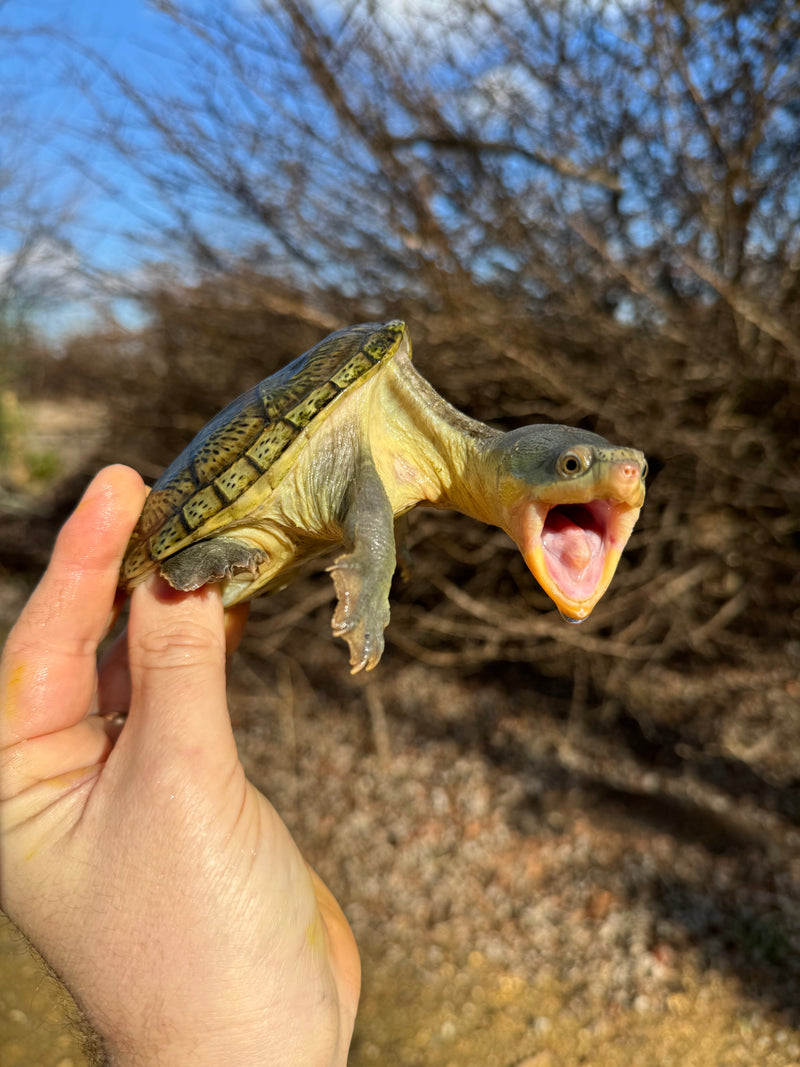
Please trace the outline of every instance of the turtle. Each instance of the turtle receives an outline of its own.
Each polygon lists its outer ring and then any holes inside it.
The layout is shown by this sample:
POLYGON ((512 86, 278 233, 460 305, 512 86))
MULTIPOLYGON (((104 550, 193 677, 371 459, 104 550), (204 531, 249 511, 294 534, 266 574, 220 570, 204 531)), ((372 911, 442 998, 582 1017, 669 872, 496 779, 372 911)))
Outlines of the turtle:
POLYGON ((413 366, 409 333, 404 321, 393 320, 383 323, 365 323, 338 330, 233 401, 209 422, 154 483, 124 555, 119 584, 128 591, 156 570, 177 590, 190 591, 209 583, 220 583, 225 607, 286 586, 306 560, 338 547, 345 549, 330 565, 337 601, 332 620, 333 635, 347 640, 352 673, 373 669, 381 658, 389 615, 389 591, 396 565, 395 521, 419 504, 453 509, 503 529, 516 543, 533 575, 568 622, 585 620, 609 585, 644 501, 646 461, 640 450, 613 445, 596 433, 566 425, 535 424, 504 432, 465 415, 443 398, 413 366))

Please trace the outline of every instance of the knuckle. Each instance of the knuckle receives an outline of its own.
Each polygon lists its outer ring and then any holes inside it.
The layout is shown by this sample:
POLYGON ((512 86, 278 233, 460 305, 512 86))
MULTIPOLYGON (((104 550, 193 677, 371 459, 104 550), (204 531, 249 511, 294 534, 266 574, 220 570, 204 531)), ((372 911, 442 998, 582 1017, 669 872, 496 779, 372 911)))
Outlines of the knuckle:
POLYGON ((191 668, 218 660, 224 663, 225 653, 224 639, 208 626, 189 620, 182 620, 163 628, 152 630, 142 634, 130 652, 132 662, 138 667, 148 670, 160 669, 191 668))

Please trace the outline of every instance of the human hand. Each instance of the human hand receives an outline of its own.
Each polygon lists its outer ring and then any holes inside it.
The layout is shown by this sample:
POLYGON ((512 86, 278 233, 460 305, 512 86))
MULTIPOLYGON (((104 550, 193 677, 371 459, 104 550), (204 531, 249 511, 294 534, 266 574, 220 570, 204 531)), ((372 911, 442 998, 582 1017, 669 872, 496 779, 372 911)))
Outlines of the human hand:
MULTIPOLYGON (((140 478, 127 467, 110 467, 98 474, 58 537, 50 565, 9 637, 0 664, 0 902, 70 989, 116 1065, 337 1065, 346 1063, 359 994, 360 966, 353 935, 333 896, 306 863, 274 808, 246 779, 235 748, 225 697, 226 624, 217 587, 177 595, 158 578, 136 588, 132 596, 127 637, 97 670, 96 652, 111 617, 120 561, 146 492, 140 478), (129 712, 120 731, 112 715, 129 712)), ((237 642, 245 614, 230 615, 229 645, 237 642)))

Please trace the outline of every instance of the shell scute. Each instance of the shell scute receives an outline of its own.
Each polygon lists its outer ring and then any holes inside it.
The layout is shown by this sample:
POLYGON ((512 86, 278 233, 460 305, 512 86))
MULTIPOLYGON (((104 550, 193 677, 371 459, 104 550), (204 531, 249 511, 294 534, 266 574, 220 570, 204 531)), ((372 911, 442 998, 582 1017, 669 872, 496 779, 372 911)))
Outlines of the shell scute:
POLYGON ((148 496, 136 532, 146 538, 151 536, 170 516, 179 511, 185 501, 197 488, 191 470, 185 468, 178 471, 174 477, 162 487, 157 482, 148 496))
POLYGON ((264 427, 265 417, 260 405, 249 404, 246 409, 237 414, 223 425, 202 436, 193 455, 192 463, 198 484, 203 485, 212 481, 230 466, 257 437, 264 427))
POLYGON ((157 532, 150 541, 150 555, 155 560, 160 560, 169 556, 174 550, 175 545, 188 537, 191 531, 187 527, 180 512, 171 516, 157 532))
POLYGON ((247 450, 246 455, 261 472, 266 472, 287 448, 289 444, 299 432, 297 428, 286 422, 281 421, 269 424, 253 445, 247 450))
POLYGON ((341 391, 333 382, 325 382, 317 388, 308 393, 301 402, 289 410, 284 417, 286 421, 299 429, 307 426, 316 415, 341 391))
POLYGON ((218 493, 213 482, 212 484, 204 487, 190 497, 183 507, 182 511, 185 522, 190 531, 193 531, 218 512, 227 504, 218 493))
POLYGON ((355 357, 339 369, 333 373, 330 380, 337 390, 341 391, 347 388, 369 371, 376 361, 365 352, 361 351, 355 357))
POLYGON ((228 503, 233 502, 260 476, 260 471, 255 465, 249 456, 245 455, 238 459, 227 468, 214 482, 217 490, 228 503))
POLYGON ((138 539, 132 540, 126 554, 123 574, 137 574, 146 572, 151 559, 151 553, 147 541, 138 539))

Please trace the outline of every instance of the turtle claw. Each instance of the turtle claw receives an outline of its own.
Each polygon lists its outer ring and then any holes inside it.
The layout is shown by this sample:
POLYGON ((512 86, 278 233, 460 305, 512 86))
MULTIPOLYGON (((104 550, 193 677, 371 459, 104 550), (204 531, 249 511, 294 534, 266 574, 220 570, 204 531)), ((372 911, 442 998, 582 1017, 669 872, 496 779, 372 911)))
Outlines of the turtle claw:
POLYGON ((351 674, 357 674, 363 670, 370 671, 376 666, 380 660, 384 647, 384 641, 382 633, 379 637, 366 632, 364 624, 362 623, 351 630, 343 630, 332 627, 334 636, 341 637, 347 642, 350 652, 350 658, 351 674))
POLYGON ((363 670, 372 670, 379 662, 384 649, 383 631, 388 623, 390 612, 387 598, 365 589, 361 568, 352 555, 344 555, 326 570, 332 575, 337 597, 337 606, 333 615, 331 626, 333 635, 346 640, 350 653, 351 674, 355 674, 363 670))

